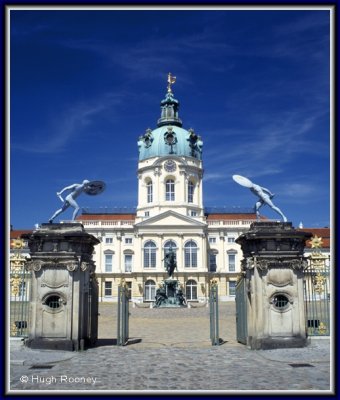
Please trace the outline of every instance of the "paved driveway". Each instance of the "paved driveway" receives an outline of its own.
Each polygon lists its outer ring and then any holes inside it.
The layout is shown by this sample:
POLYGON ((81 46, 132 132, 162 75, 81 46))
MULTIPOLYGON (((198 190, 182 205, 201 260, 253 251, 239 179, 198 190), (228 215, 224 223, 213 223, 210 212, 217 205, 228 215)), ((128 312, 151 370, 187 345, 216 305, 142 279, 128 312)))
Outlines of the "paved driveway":
POLYGON ((281 393, 328 393, 332 384, 330 372, 330 344, 328 339, 313 341, 308 347, 299 349, 285 349, 252 351, 235 340, 235 303, 220 304, 220 336, 223 344, 219 346, 211 346, 209 335, 209 309, 205 307, 186 309, 158 309, 130 308, 130 338, 129 345, 122 347, 115 346, 116 330, 116 304, 100 304, 99 333, 98 346, 83 352, 64 352, 31 350, 26 348, 18 341, 12 341, 11 346, 10 387, 12 391, 23 393, 47 392, 54 391, 61 393, 130 393, 198 394, 205 393, 215 394, 224 393, 270 393, 274 391, 281 393))

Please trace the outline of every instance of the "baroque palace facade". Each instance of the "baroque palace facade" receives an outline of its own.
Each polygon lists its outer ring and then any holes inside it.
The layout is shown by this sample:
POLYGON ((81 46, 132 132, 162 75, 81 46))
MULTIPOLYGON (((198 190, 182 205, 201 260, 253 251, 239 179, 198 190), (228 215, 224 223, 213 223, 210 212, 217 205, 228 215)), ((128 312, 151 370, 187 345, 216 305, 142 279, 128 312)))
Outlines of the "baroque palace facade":
MULTIPOLYGON (((209 288, 212 281, 217 282, 220 301, 234 301, 236 284, 241 268, 242 252, 235 239, 250 228, 250 224, 257 219, 253 210, 242 211, 235 209, 206 209, 203 204, 203 185, 202 138, 191 129, 185 130, 178 115, 179 103, 174 97, 171 86, 174 80, 169 73, 167 95, 161 102, 161 115, 154 130, 148 129, 138 140, 139 159, 138 164, 138 204, 136 209, 132 210, 96 212, 83 210, 77 221, 82 223, 86 231, 100 239, 100 243, 95 247, 94 258, 99 286, 99 301, 117 301, 118 287, 123 281, 128 287, 131 300, 138 303, 154 302, 156 290, 167 277, 163 258, 171 248, 176 253, 177 268, 174 273, 174 278, 178 280, 188 302, 205 302, 209 295, 209 288)), ((323 251, 329 256, 329 229, 319 230, 313 229, 313 235, 328 236, 323 251)), ((17 239, 23 231, 11 230, 11 239, 17 239)), ((26 254, 27 249, 21 249, 22 254, 26 254)), ((312 230, 304 228, 304 232, 312 230)))
POLYGON ((219 289, 219 296, 221 301, 234 301, 237 277, 240 273, 240 263, 242 256, 239 245, 235 244, 235 239, 242 233, 248 230, 255 218, 254 214, 212 214, 204 216, 205 223, 198 220, 170 209, 138 222, 138 214, 84 214, 79 218, 88 232, 101 239, 101 243, 95 247, 94 259, 97 267, 96 274, 99 284, 99 296, 101 301, 116 301, 118 285, 124 280, 130 290, 130 298, 137 302, 154 302, 156 289, 167 276, 165 269, 164 260, 165 255, 170 248, 176 252, 177 269, 174 274, 174 278, 179 280, 188 301, 205 301, 209 293, 209 284, 213 279, 217 282, 219 289))
POLYGON ((203 184, 202 138, 191 129, 187 130, 182 127, 182 122, 178 115, 179 103, 173 94, 171 86, 175 79, 169 74, 167 91, 165 99, 161 101, 161 115, 154 130, 148 129, 138 140, 139 159, 138 164, 138 204, 136 210, 130 213, 113 213, 100 214, 83 212, 77 220, 83 224, 86 231, 101 239, 101 243, 95 249, 94 259, 96 263, 100 300, 116 301, 118 286, 123 279, 129 288, 131 299, 136 302, 154 302, 156 289, 167 276, 164 263, 164 257, 170 248, 176 252, 177 269, 174 276, 179 281, 188 301, 206 301, 209 291, 209 286, 212 279, 218 282, 220 299, 223 301, 234 300, 236 283, 240 271, 241 251, 235 240, 240 234, 247 230, 256 217, 253 211, 246 213, 207 211, 203 204, 203 184))

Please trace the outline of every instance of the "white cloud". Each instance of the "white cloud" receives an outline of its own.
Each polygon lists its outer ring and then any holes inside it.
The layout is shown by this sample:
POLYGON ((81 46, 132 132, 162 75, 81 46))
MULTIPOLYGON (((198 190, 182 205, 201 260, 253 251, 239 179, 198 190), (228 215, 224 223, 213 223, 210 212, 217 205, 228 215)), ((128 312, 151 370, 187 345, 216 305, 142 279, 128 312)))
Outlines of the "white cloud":
POLYGON ((65 109, 56 119, 50 121, 48 126, 42 127, 40 132, 29 134, 30 142, 11 143, 12 150, 21 150, 26 152, 43 154, 54 153, 64 150, 70 143, 81 135, 87 127, 91 125, 101 113, 105 112, 121 102, 121 97, 111 93, 107 93, 99 99, 86 102, 82 101, 69 108, 66 104, 65 109), (34 139, 35 136, 39 139, 34 139))

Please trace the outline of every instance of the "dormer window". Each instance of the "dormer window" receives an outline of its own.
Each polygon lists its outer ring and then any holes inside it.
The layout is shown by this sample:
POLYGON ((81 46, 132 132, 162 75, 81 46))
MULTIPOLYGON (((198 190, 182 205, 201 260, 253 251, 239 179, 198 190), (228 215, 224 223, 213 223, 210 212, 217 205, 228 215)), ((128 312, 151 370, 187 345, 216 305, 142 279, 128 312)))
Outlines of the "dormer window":
POLYGON ((166 141, 168 145, 171 145, 175 143, 175 138, 173 134, 171 133, 173 132, 171 132, 167 134, 166 137, 166 141))
POLYGON ((164 135, 164 139, 166 144, 170 146, 170 150, 169 154, 174 154, 173 147, 177 142, 176 136, 171 127, 169 127, 167 131, 164 135))
POLYGON ((146 148, 150 147, 152 145, 153 139, 152 134, 152 130, 149 128, 148 128, 145 133, 143 137, 144 143, 146 148))

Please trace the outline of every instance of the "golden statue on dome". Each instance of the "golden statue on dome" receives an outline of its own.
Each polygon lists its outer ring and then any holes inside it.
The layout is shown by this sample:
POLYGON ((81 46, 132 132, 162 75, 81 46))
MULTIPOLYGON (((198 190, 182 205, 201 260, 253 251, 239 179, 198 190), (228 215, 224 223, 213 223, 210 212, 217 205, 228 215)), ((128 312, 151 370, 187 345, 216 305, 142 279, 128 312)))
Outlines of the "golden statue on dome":
POLYGON ((168 81, 167 91, 168 93, 172 93, 171 86, 171 85, 175 83, 176 79, 176 77, 171 75, 170 71, 168 74, 168 78, 167 83, 168 81))

